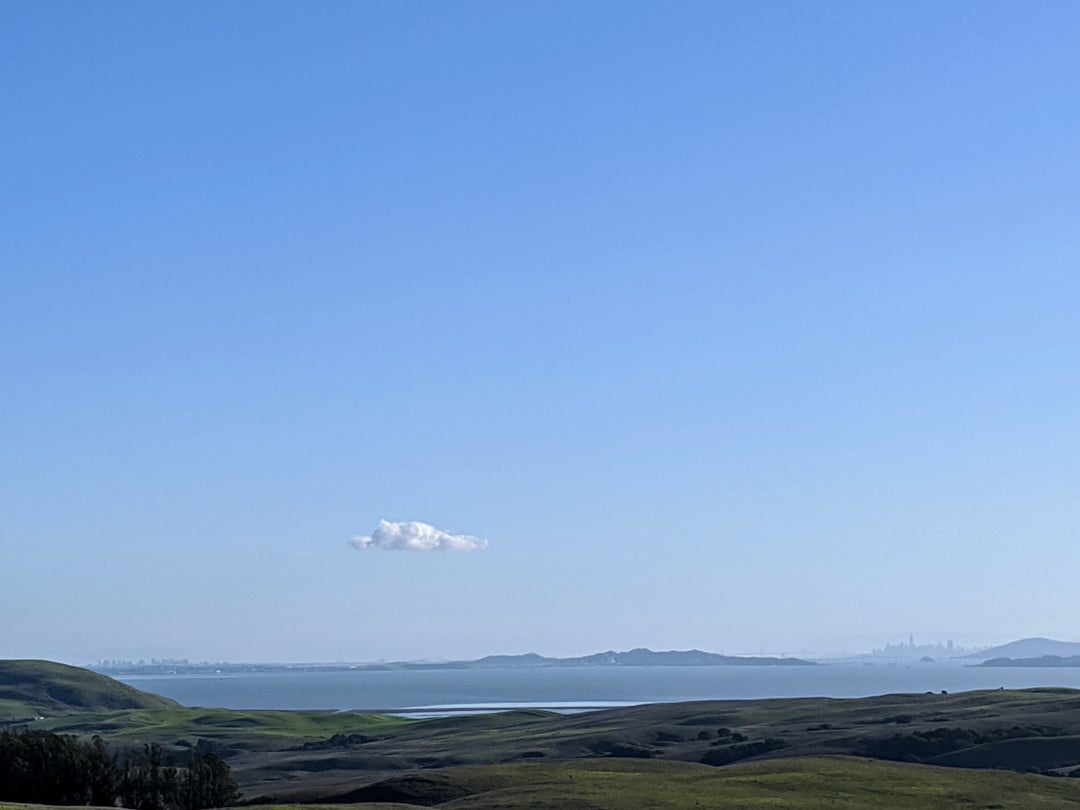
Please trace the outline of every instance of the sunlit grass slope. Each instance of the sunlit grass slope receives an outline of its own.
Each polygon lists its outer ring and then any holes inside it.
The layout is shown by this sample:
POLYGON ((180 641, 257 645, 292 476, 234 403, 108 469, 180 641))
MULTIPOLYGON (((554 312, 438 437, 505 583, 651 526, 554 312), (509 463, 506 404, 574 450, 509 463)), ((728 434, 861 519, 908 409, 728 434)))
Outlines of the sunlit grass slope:
POLYGON ((168 709, 155 709, 107 712, 85 712, 68 715, 39 723, 34 726, 59 733, 98 734, 107 739, 163 742, 190 736, 221 740, 279 740, 324 738, 336 734, 383 734, 419 722, 399 717, 327 711, 272 711, 213 709, 176 707, 168 709))
MULTIPOLYGON (((689 810, 693 808, 738 808, 742 810, 939 810, 954 808, 990 810, 1067 810, 1080 807, 1080 785, 1071 780, 994 771, 978 771, 837 757, 776 760, 723 768, 663 761, 578 760, 573 762, 467 767, 396 777, 357 793, 353 800, 365 803, 266 805, 264 810, 391 810, 395 808, 437 807, 443 810, 552 810, 571 807, 580 810, 689 810), (375 790, 401 793, 401 801, 377 801, 375 790)), ((0 810, 25 810, 29 806, 0 803, 0 810)))
POLYGON ((115 680, 88 670, 48 661, 26 660, 0 660, 0 719, 19 719, 39 714, 51 714, 76 710, 165 709, 178 707, 174 701, 144 692, 115 680))
POLYGON ((595 808, 599 810, 682 809, 711 807, 771 810, 926 810, 930 808, 996 808, 1000 810, 1024 810, 1080 808, 1080 783, 1070 780, 994 771, 977 771, 839 757, 783 759, 721 768, 671 761, 583 760, 555 763, 465 767, 395 777, 355 792, 351 801, 380 800, 457 810, 532 808, 595 808))

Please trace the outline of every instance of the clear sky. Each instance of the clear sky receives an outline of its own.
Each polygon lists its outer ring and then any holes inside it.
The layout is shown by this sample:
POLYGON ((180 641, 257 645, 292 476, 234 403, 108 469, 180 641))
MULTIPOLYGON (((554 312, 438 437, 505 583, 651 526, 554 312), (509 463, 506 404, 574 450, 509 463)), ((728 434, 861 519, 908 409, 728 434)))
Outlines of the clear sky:
POLYGON ((0 4, 0 657, 370 661, 523 652, 574 654, 639 646, 758 653, 862 649, 908 638, 1002 641, 1030 634, 1080 640, 1080 5, 1070 2, 228 2, 10 2, 0 4), (423 550, 382 521, 428 523, 476 550, 423 550))

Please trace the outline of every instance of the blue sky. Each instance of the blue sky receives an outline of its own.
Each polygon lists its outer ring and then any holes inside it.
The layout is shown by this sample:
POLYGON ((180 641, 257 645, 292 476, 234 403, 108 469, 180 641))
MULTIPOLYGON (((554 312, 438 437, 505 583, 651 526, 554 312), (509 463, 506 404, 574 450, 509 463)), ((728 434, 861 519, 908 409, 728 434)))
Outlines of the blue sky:
POLYGON ((1080 370, 1080 7, 1070 3, 175 3, 9 2, 0 7, 0 380, 0 538, 3 544, 0 657, 339 660, 472 656, 500 652, 571 654, 639 646, 737 651, 837 651, 916 636, 988 642, 1035 634, 1079 640, 1080 370), (349 544, 383 520, 422 522, 489 542, 473 553, 359 550, 349 544))

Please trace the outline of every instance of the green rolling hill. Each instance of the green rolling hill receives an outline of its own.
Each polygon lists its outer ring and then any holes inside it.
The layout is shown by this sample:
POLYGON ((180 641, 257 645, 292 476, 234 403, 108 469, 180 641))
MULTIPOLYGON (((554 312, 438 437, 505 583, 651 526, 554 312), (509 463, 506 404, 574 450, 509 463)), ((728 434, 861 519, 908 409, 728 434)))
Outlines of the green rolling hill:
POLYGON ((42 715, 52 715, 77 711, 92 711, 138 709, 162 709, 177 708, 178 704, 166 698, 146 693, 107 677, 84 669, 53 662, 37 660, 0 660, 0 720, 19 720, 42 715))
POLYGON ((707 807, 773 810, 929 810, 933 808, 995 808, 999 810, 1023 810, 1080 808, 1080 785, 1076 781, 1002 772, 976 771, 838 757, 818 757, 773 760, 720 768, 684 762, 601 759, 452 768, 396 776, 341 796, 338 807, 368 808, 371 801, 399 807, 437 807, 446 810, 536 810, 574 807, 595 810, 635 810, 646 807, 658 810, 688 810, 707 807))
POLYGON ((1080 777, 1080 757, 1080 691, 1053 688, 956 693, 897 694, 855 699, 804 698, 639 705, 571 715, 526 711, 421 720, 343 712, 236 711, 185 707, 85 670, 42 661, 0 661, 0 720, 57 733, 102 736, 108 745, 162 744, 168 756, 208 750, 227 760, 243 793, 255 804, 283 806, 441 807, 449 810, 528 807, 637 808, 741 807, 782 808, 1080 808, 1080 777))

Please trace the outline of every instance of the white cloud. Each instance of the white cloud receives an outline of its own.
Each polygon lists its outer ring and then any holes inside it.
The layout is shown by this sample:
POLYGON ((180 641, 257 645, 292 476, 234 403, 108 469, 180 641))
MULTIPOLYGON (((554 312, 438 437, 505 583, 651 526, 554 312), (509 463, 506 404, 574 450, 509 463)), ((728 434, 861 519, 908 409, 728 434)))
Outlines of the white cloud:
POLYGON ((357 550, 410 551, 466 551, 483 550, 488 546, 487 541, 472 536, 450 534, 428 524, 417 522, 391 522, 381 519, 379 524, 371 535, 353 537, 350 542, 357 550))

